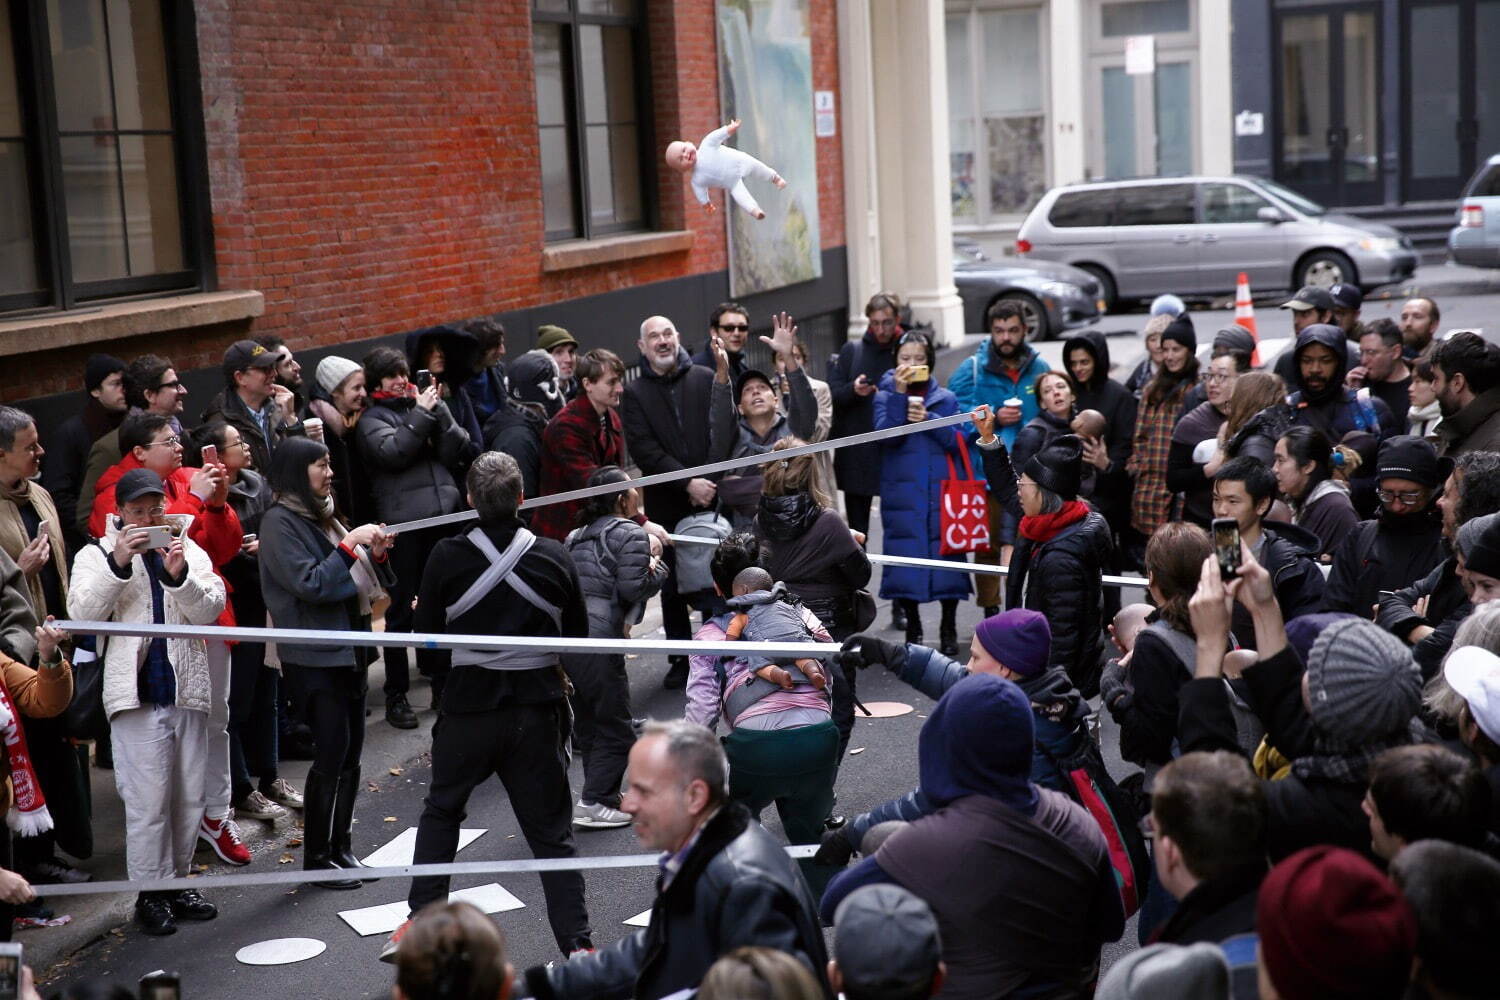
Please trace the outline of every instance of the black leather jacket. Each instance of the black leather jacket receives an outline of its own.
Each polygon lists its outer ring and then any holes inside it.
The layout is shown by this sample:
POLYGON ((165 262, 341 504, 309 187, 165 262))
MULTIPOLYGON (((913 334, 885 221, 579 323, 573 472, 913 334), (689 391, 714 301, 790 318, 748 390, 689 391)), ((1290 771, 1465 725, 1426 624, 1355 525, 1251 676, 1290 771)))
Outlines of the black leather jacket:
POLYGON ((525 972, 525 989, 538 1000, 654 1000, 697 985, 716 959, 740 946, 759 946, 790 954, 808 966, 829 1000, 833 997, 825 978, 827 957, 816 905, 798 869, 782 847, 738 804, 730 803, 709 820, 675 876, 654 902, 649 926, 601 950, 549 967, 536 966, 525 972))

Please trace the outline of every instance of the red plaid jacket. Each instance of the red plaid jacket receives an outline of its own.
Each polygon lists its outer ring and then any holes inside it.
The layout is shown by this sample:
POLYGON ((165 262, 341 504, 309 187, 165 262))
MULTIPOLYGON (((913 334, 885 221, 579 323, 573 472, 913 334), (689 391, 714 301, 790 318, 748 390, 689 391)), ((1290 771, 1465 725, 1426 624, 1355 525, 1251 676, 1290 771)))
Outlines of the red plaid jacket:
POLYGON ((1149 537, 1156 528, 1169 519, 1174 495, 1166 486, 1166 474, 1172 435, 1183 398, 1191 383, 1184 381, 1157 406, 1149 406, 1143 395, 1138 414, 1134 437, 1134 448, 1130 462, 1135 478, 1131 523, 1135 530, 1149 537))
MULTIPOLYGON (((543 496, 583 488, 594 471, 604 465, 625 465, 625 453, 622 424, 617 410, 609 410, 603 422, 586 396, 580 396, 562 409, 548 424, 543 434, 543 450, 540 475, 540 491, 543 496)), ((538 535, 562 541, 574 527, 582 501, 545 505, 532 511, 531 528, 538 535)))

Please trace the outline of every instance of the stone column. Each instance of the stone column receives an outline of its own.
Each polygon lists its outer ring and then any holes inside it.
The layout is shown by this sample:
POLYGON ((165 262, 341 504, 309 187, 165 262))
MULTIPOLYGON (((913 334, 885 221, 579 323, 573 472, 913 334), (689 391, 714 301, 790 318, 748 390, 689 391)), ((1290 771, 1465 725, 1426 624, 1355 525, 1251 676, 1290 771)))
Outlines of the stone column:
POLYGON ((871 296, 882 289, 880 222, 876 189, 879 167, 876 156, 873 65, 870 0, 838 0, 837 12, 839 40, 840 106, 843 152, 845 226, 849 296, 848 339, 860 339, 868 326, 862 308, 871 296))

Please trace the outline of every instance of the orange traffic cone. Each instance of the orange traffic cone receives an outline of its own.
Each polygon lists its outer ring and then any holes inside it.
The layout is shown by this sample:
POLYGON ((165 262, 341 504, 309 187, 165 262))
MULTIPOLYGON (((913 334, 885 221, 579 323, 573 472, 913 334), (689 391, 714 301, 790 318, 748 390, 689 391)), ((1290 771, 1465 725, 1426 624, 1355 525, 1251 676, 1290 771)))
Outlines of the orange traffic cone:
POLYGON ((1249 284, 1248 277, 1245 272, 1240 272, 1237 277, 1235 309, 1235 323, 1250 331, 1252 335, 1256 338, 1257 346, 1252 355, 1252 366, 1260 367, 1260 360, 1258 350, 1258 334, 1249 284))

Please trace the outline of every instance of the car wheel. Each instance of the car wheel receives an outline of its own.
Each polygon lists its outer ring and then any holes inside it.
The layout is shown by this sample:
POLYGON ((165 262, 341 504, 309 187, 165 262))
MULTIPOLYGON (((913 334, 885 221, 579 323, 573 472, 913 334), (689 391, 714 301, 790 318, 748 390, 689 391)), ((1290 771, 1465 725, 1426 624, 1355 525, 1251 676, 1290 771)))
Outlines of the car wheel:
POLYGON ((1117 303, 1117 290, 1114 280, 1107 270, 1101 266, 1090 264, 1082 264, 1077 266, 1097 279, 1100 284, 1099 298, 1103 300, 1105 311, 1111 313, 1115 311, 1117 303))
POLYGON ((1295 277, 1294 288, 1313 286, 1326 289, 1338 283, 1358 284, 1358 277, 1352 262, 1345 254, 1332 250, 1320 250, 1306 256, 1299 263, 1295 277))
POLYGON ((1013 306, 1019 310, 1026 324, 1026 336, 1028 341, 1039 341, 1049 339, 1053 336, 1045 311, 1040 301, 1028 294, 1019 292, 1011 292, 1000 297, 992 306, 1003 303, 1013 306))

